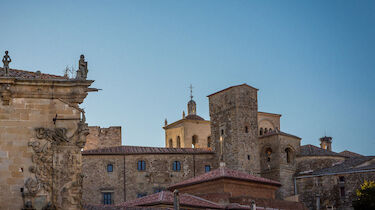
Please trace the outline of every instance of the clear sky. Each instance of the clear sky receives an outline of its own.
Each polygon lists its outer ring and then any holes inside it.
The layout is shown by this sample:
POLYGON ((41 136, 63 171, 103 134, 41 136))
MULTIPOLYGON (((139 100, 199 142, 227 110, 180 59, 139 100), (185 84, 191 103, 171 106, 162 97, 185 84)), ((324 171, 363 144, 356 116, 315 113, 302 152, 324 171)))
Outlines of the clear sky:
POLYGON ((164 146, 164 132, 162 128, 165 117, 170 122, 180 119, 189 99, 189 85, 193 84, 198 114, 208 120, 209 116, 207 95, 230 86, 245 83, 258 88, 259 111, 282 113, 281 130, 302 137, 302 144, 319 144, 318 139, 326 134, 333 137, 333 149, 338 152, 346 149, 368 155, 375 155, 375 113, 375 1, 347 1, 343 0, 303 1, 217 1, 201 0, 171 1, 143 0, 131 1, 10 1, 1 0, 1 13, 0 51, 9 50, 12 59, 11 68, 22 69, 62 75, 66 66, 76 67, 81 53, 85 54, 89 69, 89 79, 97 80, 92 86, 103 90, 97 93, 90 93, 82 107, 86 109, 89 124, 103 126, 123 126, 123 142, 128 145, 164 146))

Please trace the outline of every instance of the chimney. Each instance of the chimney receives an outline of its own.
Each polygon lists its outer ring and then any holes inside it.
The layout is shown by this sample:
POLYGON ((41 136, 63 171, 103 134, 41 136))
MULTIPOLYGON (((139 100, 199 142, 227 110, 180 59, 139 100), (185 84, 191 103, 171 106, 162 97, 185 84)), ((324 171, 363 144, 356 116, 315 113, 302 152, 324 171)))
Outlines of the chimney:
POLYGON ((332 146, 331 148, 332 141, 332 137, 329 137, 325 136, 321 138, 320 139, 321 144, 320 142, 320 144, 321 148, 329 151, 332 151, 332 146))

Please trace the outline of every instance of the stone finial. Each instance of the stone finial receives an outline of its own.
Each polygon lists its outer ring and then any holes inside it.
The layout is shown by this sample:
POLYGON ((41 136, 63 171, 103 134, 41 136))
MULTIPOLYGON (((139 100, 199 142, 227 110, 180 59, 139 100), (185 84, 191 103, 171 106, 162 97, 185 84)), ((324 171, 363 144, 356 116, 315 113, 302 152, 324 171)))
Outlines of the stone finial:
POLYGON ((165 118, 165 120, 164 125, 167 126, 168 125, 167 118, 165 118))
POLYGON ((87 79, 88 70, 87 65, 87 61, 86 63, 85 58, 83 54, 80 56, 79 65, 79 69, 77 70, 76 79, 85 80, 87 79))
POLYGON ((8 51, 5 51, 5 55, 4 55, 2 60, 3 64, 3 67, 5 72, 5 76, 9 76, 9 62, 10 64, 12 60, 11 59, 9 55, 8 56, 8 51))
POLYGON ((183 111, 182 116, 183 120, 185 117, 185 112, 183 111))

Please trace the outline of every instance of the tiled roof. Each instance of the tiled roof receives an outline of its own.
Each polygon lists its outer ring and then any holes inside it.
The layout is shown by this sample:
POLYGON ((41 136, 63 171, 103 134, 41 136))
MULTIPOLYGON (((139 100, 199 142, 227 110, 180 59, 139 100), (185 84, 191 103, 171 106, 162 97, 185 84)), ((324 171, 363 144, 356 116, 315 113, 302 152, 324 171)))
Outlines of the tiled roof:
MULTIPOLYGON (((22 70, 13 69, 9 69, 9 77, 12 77, 26 79, 60 79, 58 80, 65 79, 69 79, 67 78, 62 76, 47 74, 41 73, 39 74, 35 72, 26 71, 22 70)), ((4 76, 4 72, 3 68, 0 67, 0 76, 4 76)))
POLYGON ((175 184, 170 186, 169 189, 174 189, 179 187, 191 185, 205 182, 219 179, 224 178, 234 179, 247 181, 250 182, 257 182, 261 183, 274 185, 278 186, 282 185, 279 182, 264 178, 256 176, 251 175, 247 173, 229 169, 224 167, 221 167, 217 169, 212 171, 186 180, 175 184))
POLYGON ((208 97, 212 96, 219 93, 226 91, 233 88, 243 86, 247 87, 257 90, 259 90, 251 86, 246 84, 245 82, 244 84, 232 86, 216 92, 207 96, 208 97))
MULTIPOLYGON (((149 206, 161 204, 166 204, 173 205, 174 200, 174 196, 172 192, 168 191, 164 191, 143 197, 117 205, 122 207, 149 206)), ((216 203, 211 201, 206 200, 202 198, 188 194, 180 193, 179 198, 181 207, 182 206, 187 206, 201 208, 205 208, 222 209, 222 205, 216 203)))
POLYGON ((113 147, 104 148, 89 150, 85 150, 81 153, 84 155, 121 155, 142 154, 211 154, 215 153, 210 149, 198 148, 176 148, 154 147, 132 146, 117 146, 113 147))
POLYGON ((364 156, 357 153, 352 152, 347 150, 341 152, 338 154, 348 157, 359 157, 364 156))
POLYGON ((290 134, 283 132, 279 130, 273 130, 271 131, 266 133, 258 137, 260 138, 276 135, 280 135, 292 137, 296 138, 301 139, 300 137, 290 134))
POLYGON ((189 114, 191 115, 187 115, 185 118, 185 119, 196 120, 203 120, 205 119, 199 116, 200 115, 197 115, 193 114, 195 115, 189 114))
POLYGON ((318 147, 310 144, 306 145, 304 145, 300 147, 300 152, 299 156, 331 156, 346 157, 342 155, 341 154, 324 149, 318 147))
POLYGON ((365 166, 357 167, 364 163, 373 159, 375 159, 375 157, 371 156, 363 156, 361 157, 354 157, 346 159, 345 161, 339 164, 326 168, 317 170, 312 172, 308 174, 303 174, 306 175, 323 175, 334 174, 347 173, 359 171, 374 170, 375 170, 375 163, 370 164, 365 166))

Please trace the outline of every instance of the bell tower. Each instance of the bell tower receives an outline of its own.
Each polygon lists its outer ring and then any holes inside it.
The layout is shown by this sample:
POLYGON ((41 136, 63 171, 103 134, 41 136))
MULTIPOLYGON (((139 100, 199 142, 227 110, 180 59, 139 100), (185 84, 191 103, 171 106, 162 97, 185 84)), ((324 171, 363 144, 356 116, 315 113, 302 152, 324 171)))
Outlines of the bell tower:
POLYGON ((259 175, 260 171, 260 167, 258 141, 258 127, 257 116, 258 112, 257 95, 258 89, 252 87, 246 84, 235 86, 233 86, 215 93, 208 96, 211 122, 211 139, 213 142, 213 148, 216 152, 218 161, 224 162, 227 167, 236 170, 246 171, 251 174, 259 175))

